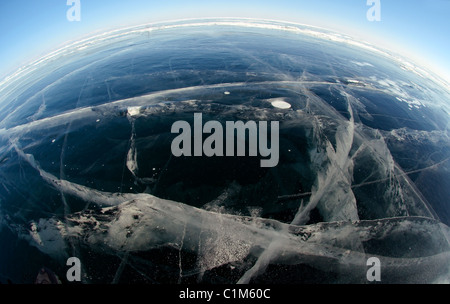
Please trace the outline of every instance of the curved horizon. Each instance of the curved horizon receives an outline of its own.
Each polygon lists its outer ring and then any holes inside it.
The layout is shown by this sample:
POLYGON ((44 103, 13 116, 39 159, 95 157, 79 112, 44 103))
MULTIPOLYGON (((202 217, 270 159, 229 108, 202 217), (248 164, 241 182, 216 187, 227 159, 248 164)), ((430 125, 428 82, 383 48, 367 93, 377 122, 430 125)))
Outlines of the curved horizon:
POLYGON ((395 62, 400 65, 402 69, 407 70, 424 78, 428 78, 445 88, 450 85, 450 80, 418 63, 410 58, 406 58, 394 51, 376 46, 367 41, 357 40, 357 38, 327 28, 300 23, 270 19, 254 18, 218 17, 210 17, 206 18, 191 18, 161 21, 142 24, 111 29, 100 33, 92 34, 83 38, 64 43, 61 47, 55 49, 42 56, 31 60, 15 68, 15 72, 5 75, 0 80, 0 91, 10 82, 19 77, 35 70, 39 65, 60 55, 64 55, 66 51, 70 54, 88 47, 99 41, 115 38, 119 36, 124 36, 136 32, 148 32, 173 28, 200 26, 234 26, 260 28, 270 30, 277 30, 303 34, 312 37, 350 45, 371 52, 381 55, 395 62))
POLYGON ((0 50, 0 56, 5 59, 0 63, 0 77, 4 78, 14 73, 26 63, 32 62, 71 42, 113 29, 165 21, 184 19, 221 18, 225 17, 240 18, 266 19, 301 24, 328 29, 335 32, 352 36, 356 40, 363 40, 401 55, 423 68, 427 69, 450 83, 450 62, 447 54, 450 47, 450 38, 445 33, 450 28, 447 16, 450 11, 450 2, 439 0, 427 1, 421 0, 387 1, 381 0, 381 22, 370 22, 365 18, 369 7, 366 0, 354 1, 337 1, 327 0, 316 1, 296 0, 263 1, 250 0, 245 2, 234 0, 212 3, 201 0, 188 1, 175 0, 167 3, 145 0, 137 0, 126 4, 119 1, 99 0, 92 2, 81 0, 81 22, 69 22, 66 18, 66 13, 70 7, 62 0, 58 4, 51 0, 43 0, 38 2, 26 0, 0 3, 0 40, 5 47, 0 50))

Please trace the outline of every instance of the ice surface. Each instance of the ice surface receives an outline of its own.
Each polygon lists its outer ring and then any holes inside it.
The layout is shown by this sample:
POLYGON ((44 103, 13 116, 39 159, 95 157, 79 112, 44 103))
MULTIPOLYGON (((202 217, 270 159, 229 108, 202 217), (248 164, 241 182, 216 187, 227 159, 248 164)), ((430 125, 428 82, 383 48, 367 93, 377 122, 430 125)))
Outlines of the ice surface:
POLYGON ((196 254, 196 266, 187 273, 201 277, 206 271, 228 264, 241 261, 254 254, 258 261, 236 282, 247 283, 255 276, 262 273, 269 264, 279 264, 296 265, 306 263, 316 269, 338 271, 350 281, 361 281, 365 277, 366 261, 369 256, 379 257, 383 264, 383 273, 392 279, 396 278, 408 282, 416 282, 420 274, 420 281, 431 281, 442 275, 450 259, 449 242, 450 229, 434 219, 422 217, 396 217, 366 221, 351 221, 345 219, 312 225, 294 225, 257 217, 248 217, 204 210, 173 201, 161 199, 149 194, 122 194, 101 192, 57 178, 42 170, 33 158, 17 149, 18 153, 39 172, 42 177, 66 194, 70 194, 104 207, 97 210, 89 210, 68 215, 65 224, 56 218, 42 219, 31 223, 29 230, 18 228, 18 232, 35 247, 56 258, 69 254, 66 242, 79 245, 84 243, 92 249, 112 254, 140 252, 168 246, 196 254))
MULTIPOLYGON (((200 281, 204 274, 219 267, 240 262, 254 255, 255 263, 243 273, 236 283, 248 283, 262 275, 269 266, 274 264, 307 265, 325 271, 335 271, 349 280, 361 281, 365 274, 367 256, 378 256, 391 277, 413 282, 419 273, 430 272, 426 280, 433 281, 449 260, 448 241, 448 227, 432 219, 436 217, 401 168, 395 163, 382 135, 354 121, 355 111, 359 112, 358 101, 352 96, 342 91, 347 107, 348 119, 344 119, 339 113, 315 96, 309 95, 303 111, 290 111, 290 119, 311 132, 308 139, 310 147, 309 154, 316 177, 308 199, 303 200, 290 224, 258 217, 248 217, 224 213, 224 208, 210 206, 200 209, 176 201, 160 199, 150 194, 114 193, 100 191, 56 176, 44 170, 34 156, 23 151, 18 138, 32 130, 53 128, 59 124, 63 125, 65 116, 48 118, 31 123, 33 127, 15 127, 10 144, 21 159, 34 168, 45 181, 60 191, 62 196, 70 195, 101 207, 98 211, 89 210, 66 215, 65 221, 52 218, 33 221, 29 229, 17 228, 18 233, 35 247, 56 258, 70 255, 70 244, 83 243, 90 248, 113 255, 122 252, 126 254, 171 247, 179 251, 179 280, 196 275, 200 281), (373 208, 360 199, 357 203, 358 189, 372 185, 377 186, 386 203, 378 213, 364 214, 360 210, 373 208), (376 248, 391 248, 400 234, 407 239, 406 247, 384 252, 376 248), (317 208, 326 223, 307 225, 312 211, 317 208), (188 252, 195 255, 195 265, 184 271, 182 255, 188 252), (376 163, 362 179, 353 173, 368 161, 376 163), (327 134, 330 123, 335 125, 334 135, 327 134), (418 238, 427 240, 419 247, 418 238), (317 116, 318 112, 325 113, 328 118, 317 116)), ((148 117, 201 109, 211 106, 192 100, 176 107, 169 103, 143 108, 139 106, 130 107, 129 104, 136 104, 136 99, 116 102, 127 107, 131 132, 126 159, 126 168, 139 181, 138 150, 136 143, 136 115, 148 117)), ((77 119, 81 122, 92 114, 92 124, 99 112, 109 112, 108 105, 95 108, 75 110, 71 114, 73 128, 78 128, 77 119)), ((270 119, 275 113, 240 105, 239 111, 250 112, 262 119, 270 119)), ((388 134, 401 141, 405 138, 397 129, 388 134)), ((134 263, 125 257, 121 266, 134 263)), ((146 97, 147 102, 153 99, 151 95, 146 97)), ((117 281, 122 271, 117 270, 117 281)), ((216 202, 226 200, 225 195, 216 202)), ((210 89, 203 86, 199 90, 210 89)), ((146 275, 145 269, 139 269, 146 275)))
MULTIPOLYGON (((268 22, 218 20, 183 25, 178 23, 112 32, 79 42, 75 48, 64 48, 20 71, 1 84, 0 123, 0 232, 18 236, 45 256, 59 260, 75 255, 84 257, 84 282, 120 282, 132 272, 147 282, 220 282, 239 283, 302 280, 307 281, 310 273, 317 282, 366 282, 367 258, 377 257, 381 259, 383 282, 448 282, 450 258, 446 180, 449 171, 448 106, 441 97, 446 95, 423 79, 427 74, 418 69, 419 77, 401 74, 414 67, 399 59, 393 62, 403 65, 391 75, 383 67, 384 61, 355 51, 345 60, 349 45, 375 51, 372 47, 323 30, 268 22), (201 111, 207 119, 228 120, 280 121, 280 165, 269 170, 252 167, 251 160, 176 159, 170 155, 170 124, 177 119, 188 120, 201 111), (245 27, 246 31, 256 31, 250 38, 225 40, 209 35, 198 35, 218 48, 207 53, 183 52, 178 45, 159 33, 184 28, 194 37, 206 26, 230 31, 229 25, 245 27), (83 57, 89 50, 103 55, 64 71, 54 68, 33 78, 38 68, 75 55, 83 57), (283 36, 266 51, 246 45, 260 46, 261 31, 283 31, 283 36), (153 51, 146 43, 159 40, 174 53, 153 51), (45 83, 37 80, 54 73, 59 73, 45 83), (302 41, 301 48, 292 50, 292 41, 302 41), (125 47, 108 51, 116 42, 125 47), (69 95, 66 91, 75 82, 77 87, 69 95), (138 36, 135 54, 131 45, 138 36), (320 53, 315 38, 321 41, 320 53), (149 63, 149 70, 141 68, 149 63)), ((392 59, 392 55, 379 50, 375 53, 392 59)))
POLYGON ((134 195, 132 200, 126 201, 115 207, 108 207, 96 212, 91 211, 74 214, 68 217, 69 228, 54 219, 44 220, 34 223, 30 233, 32 237, 30 241, 37 247, 52 255, 58 255, 65 251, 64 242, 58 241, 62 238, 78 242, 85 242, 94 250, 133 253, 168 246, 195 253, 197 258, 195 270, 198 275, 219 266, 242 260, 249 255, 255 254, 252 249, 259 248, 264 250, 257 263, 238 282, 248 283, 252 276, 263 270, 270 263, 293 265, 305 263, 324 270, 335 268, 361 282, 366 270, 365 263, 369 256, 379 257, 383 264, 383 272, 386 276, 395 277, 414 282, 417 275, 424 276, 420 279, 431 280, 447 266, 450 257, 448 240, 449 228, 429 218, 407 217, 351 222, 345 221, 303 226, 290 225, 265 219, 236 216, 207 211, 171 201, 159 199, 150 195, 134 195), (50 242, 53 246, 41 246, 50 242), (402 246, 395 245, 401 240, 402 246))

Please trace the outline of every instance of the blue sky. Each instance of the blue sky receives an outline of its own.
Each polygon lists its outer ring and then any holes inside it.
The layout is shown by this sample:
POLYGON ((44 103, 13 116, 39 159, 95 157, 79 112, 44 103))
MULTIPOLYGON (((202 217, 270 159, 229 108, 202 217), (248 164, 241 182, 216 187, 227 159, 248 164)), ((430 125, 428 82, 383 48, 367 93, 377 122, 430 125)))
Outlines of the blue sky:
POLYGON ((65 0, 1 0, 0 7, 0 79, 24 64, 38 58, 68 42, 113 28, 159 21, 189 18, 218 17, 245 17, 270 19, 314 25, 351 35, 358 39, 363 39, 375 45, 395 51, 438 73, 450 82, 450 0, 381 0, 381 22, 369 22, 366 17, 366 13, 369 8, 365 0, 232 0, 225 1, 203 0, 168 0, 164 1, 142 0, 81 0, 81 22, 69 22, 66 17, 68 7, 65 0))

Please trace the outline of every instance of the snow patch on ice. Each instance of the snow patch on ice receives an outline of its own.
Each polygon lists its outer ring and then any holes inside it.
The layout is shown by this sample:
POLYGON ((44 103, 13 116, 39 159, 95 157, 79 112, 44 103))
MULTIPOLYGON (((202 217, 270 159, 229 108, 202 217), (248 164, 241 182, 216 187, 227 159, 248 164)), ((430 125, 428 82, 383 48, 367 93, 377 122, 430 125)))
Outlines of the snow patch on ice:
POLYGON ((137 106, 133 107, 129 107, 128 110, 128 115, 131 116, 135 116, 140 114, 141 107, 137 106))
POLYGON ((373 65, 369 63, 365 62, 351 61, 353 64, 363 67, 373 67, 373 65))
POLYGON ((271 103, 273 107, 281 109, 289 109, 291 108, 291 104, 290 104, 285 101, 281 99, 276 99, 278 100, 272 100, 271 103))
MULTIPOLYGON (((31 222, 29 232, 29 240, 31 245, 37 247, 41 251, 46 254, 53 256, 59 256, 64 255, 64 251, 66 250, 66 244, 64 238, 66 234, 66 229, 64 224, 59 220, 52 218, 48 219, 40 219, 36 222, 31 222)), ((26 235, 21 235, 26 239, 26 235)))

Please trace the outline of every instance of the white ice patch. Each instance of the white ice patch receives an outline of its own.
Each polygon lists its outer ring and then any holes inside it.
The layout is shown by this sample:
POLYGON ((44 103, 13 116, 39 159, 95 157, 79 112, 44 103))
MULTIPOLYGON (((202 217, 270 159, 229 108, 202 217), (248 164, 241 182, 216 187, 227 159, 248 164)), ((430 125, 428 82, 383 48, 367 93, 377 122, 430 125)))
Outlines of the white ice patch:
POLYGON ((137 154, 137 150, 135 140, 135 130, 134 123, 132 120, 132 135, 130 141, 130 148, 127 154, 127 158, 126 165, 130 172, 135 176, 137 175, 138 171, 137 154))
POLYGON ((127 156, 127 160, 126 165, 129 170, 133 175, 137 175, 138 166, 137 161, 137 153, 133 140, 133 142, 128 152, 127 156))
POLYGON ((352 61, 353 64, 363 67, 373 67, 373 65, 369 63, 365 62, 352 61))
POLYGON ((279 99, 280 100, 275 100, 271 101, 272 106, 276 108, 283 109, 287 109, 291 108, 291 104, 290 104, 283 100, 279 99))
POLYGON ((346 80, 348 84, 353 84, 359 86, 367 86, 367 84, 362 81, 354 79, 348 79, 346 80))
POLYGON ((52 256, 61 256, 64 252, 66 248, 66 244, 63 238, 66 233, 65 225, 59 220, 51 218, 49 219, 41 219, 37 222, 32 222, 30 226, 29 234, 28 238, 26 235, 22 235, 25 239, 29 239, 30 245, 37 247, 41 251, 52 256))
POLYGON ((409 105, 407 106, 411 109, 413 108, 420 109, 418 108, 423 107, 426 105, 424 105, 419 101, 414 99, 410 100, 403 98, 396 97, 397 100, 405 103, 409 105))
POLYGON ((129 107, 128 110, 128 115, 133 117, 134 116, 139 115, 140 113, 141 106, 140 108, 140 106, 136 106, 134 107, 129 107))
POLYGON ((393 81, 389 79, 383 79, 379 80, 373 77, 372 80, 374 80, 385 90, 393 94, 399 102, 400 101, 406 103, 410 109, 414 108, 418 109, 422 107, 426 107, 426 105, 421 102, 416 98, 411 96, 410 95, 403 87, 407 84, 405 83, 401 83, 393 81))

